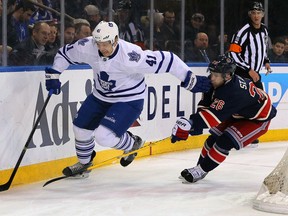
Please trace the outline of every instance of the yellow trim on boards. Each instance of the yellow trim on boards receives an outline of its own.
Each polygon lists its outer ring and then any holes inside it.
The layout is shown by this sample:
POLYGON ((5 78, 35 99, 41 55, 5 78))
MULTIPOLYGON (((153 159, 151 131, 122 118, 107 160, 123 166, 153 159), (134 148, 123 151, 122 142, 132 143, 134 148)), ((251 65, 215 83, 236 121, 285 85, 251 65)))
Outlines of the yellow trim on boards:
MULTIPOLYGON (((62 175, 61 172, 63 168, 77 162, 76 156, 68 158, 46 162, 25 166, 20 167, 11 185, 14 186, 31 183, 35 182, 42 181, 62 175)), ((171 152, 176 151, 181 151, 189 149, 194 149, 201 148, 208 135, 201 135, 197 136, 190 136, 187 141, 182 141, 172 144, 169 138, 165 139, 161 141, 157 141, 157 143, 146 150, 139 152, 137 158, 171 152)), ((264 135, 260 137, 260 143, 288 140, 288 129, 279 129, 277 130, 270 130, 264 135)), ((116 156, 121 154, 121 151, 117 150, 104 150, 106 151, 97 152, 97 156, 94 161, 94 165, 100 163, 108 159, 116 156)), ((3 184, 7 182, 12 172, 12 169, 0 171, 0 184, 3 184)), ((115 164, 121 166, 119 163, 119 159, 115 159, 115 161, 111 163, 102 165, 108 165, 115 164)))

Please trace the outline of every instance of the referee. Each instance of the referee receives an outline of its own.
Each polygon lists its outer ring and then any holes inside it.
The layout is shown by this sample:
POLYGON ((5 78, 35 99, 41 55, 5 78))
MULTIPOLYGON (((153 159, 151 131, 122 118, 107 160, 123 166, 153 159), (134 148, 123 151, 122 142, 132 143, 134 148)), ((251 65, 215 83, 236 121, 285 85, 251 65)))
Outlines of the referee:
POLYGON ((268 33, 267 28, 261 21, 264 16, 264 9, 262 3, 258 2, 253 2, 249 10, 248 14, 249 18, 249 22, 240 29, 237 33, 233 35, 231 43, 229 49, 231 56, 236 62, 237 66, 235 73, 236 74, 244 78, 248 78, 252 80, 257 87, 263 89, 263 85, 261 81, 261 76, 259 72, 264 64, 266 71, 267 69, 267 74, 271 72, 270 62, 267 56, 268 42, 268 33))

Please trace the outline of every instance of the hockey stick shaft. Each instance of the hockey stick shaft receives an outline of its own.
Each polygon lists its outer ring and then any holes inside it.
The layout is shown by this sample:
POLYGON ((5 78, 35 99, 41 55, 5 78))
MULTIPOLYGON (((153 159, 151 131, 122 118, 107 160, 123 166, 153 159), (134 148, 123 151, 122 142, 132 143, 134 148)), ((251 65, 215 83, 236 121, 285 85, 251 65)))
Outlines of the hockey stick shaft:
MULTIPOLYGON (((151 146, 151 144, 149 144, 139 149, 133 151, 126 154, 125 153, 108 159, 104 161, 90 167, 86 170, 92 170, 102 166, 107 163, 112 163, 114 161, 123 157, 125 157, 134 153, 136 153, 140 151, 145 149, 146 148, 151 146)), ((46 182, 43 186, 44 187, 49 184, 53 182, 68 178, 76 175, 82 173, 80 172, 78 173, 74 173, 73 175, 63 176, 57 177, 46 182)))
MULTIPOLYGON (((134 153, 137 153, 147 148, 157 144, 159 142, 163 140, 165 139, 160 140, 155 142, 152 142, 145 146, 139 149, 132 151, 128 153, 124 153, 114 157, 108 159, 104 161, 90 167, 86 170, 92 170, 102 166, 107 163, 111 163, 116 160, 121 158, 124 157, 128 156, 134 153)), ((63 176, 57 177, 46 182, 43 186, 44 187, 49 184, 53 182, 68 178, 81 173, 81 172, 79 173, 75 173, 72 175, 67 176, 63 176)))
POLYGON ((52 95, 53 91, 50 91, 48 95, 48 96, 45 101, 42 109, 39 114, 38 118, 36 120, 34 125, 26 142, 24 147, 16 164, 8 181, 4 184, 0 185, 0 192, 5 191, 9 189, 15 176, 17 171, 24 156, 26 152, 28 146, 32 138, 37 127, 44 112, 50 99, 52 95))

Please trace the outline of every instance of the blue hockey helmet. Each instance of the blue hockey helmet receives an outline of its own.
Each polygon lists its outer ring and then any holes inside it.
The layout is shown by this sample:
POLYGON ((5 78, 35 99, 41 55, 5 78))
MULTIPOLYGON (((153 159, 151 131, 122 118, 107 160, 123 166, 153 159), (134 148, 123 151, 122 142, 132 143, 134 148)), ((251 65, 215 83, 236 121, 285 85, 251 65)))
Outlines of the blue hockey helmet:
POLYGON ((207 72, 211 72, 220 73, 224 75, 224 74, 229 73, 233 76, 236 69, 236 65, 235 62, 232 58, 227 55, 219 55, 217 59, 210 63, 208 66, 207 72))

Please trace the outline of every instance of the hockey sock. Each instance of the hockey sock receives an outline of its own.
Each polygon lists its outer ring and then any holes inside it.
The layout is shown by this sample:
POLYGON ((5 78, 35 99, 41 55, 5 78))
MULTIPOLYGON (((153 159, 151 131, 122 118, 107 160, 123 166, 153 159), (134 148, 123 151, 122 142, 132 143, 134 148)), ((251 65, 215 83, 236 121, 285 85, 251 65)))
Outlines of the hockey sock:
POLYGON ((91 160, 91 155, 92 155, 95 144, 93 137, 92 139, 85 141, 80 141, 75 139, 75 142, 76 154, 80 163, 84 164, 88 164, 91 160))
POLYGON ((113 148, 126 151, 130 151, 132 148, 134 143, 134 139, 130 136, 128 132, 124 133, 121 137, 120 140, 113 148))
POLYGON ((226 158, 229 154, 229 151, 233 148, 233 144, 231 140, 227 136, 223 135, 219 137, 216 142, 213 146, 209 151, 207 155, 200 164, 200 165, 205 172, 208 172, 214 169, 222 163, 226 158))
POLYGON ((202 161, 200 164, 201 168, 206 172, 208 172, 214 169, 225 160, 229 153, 227 151, 223 151, 223 149, 221 149, 215 144, 210 150, 207 155, 202 161))
POLYGON ((212 147, 215 143, 216 139, 211 134, 206 140, 202 149, 198 160, 197 165, 200 164, 207 155, 207 154, 212 147))

